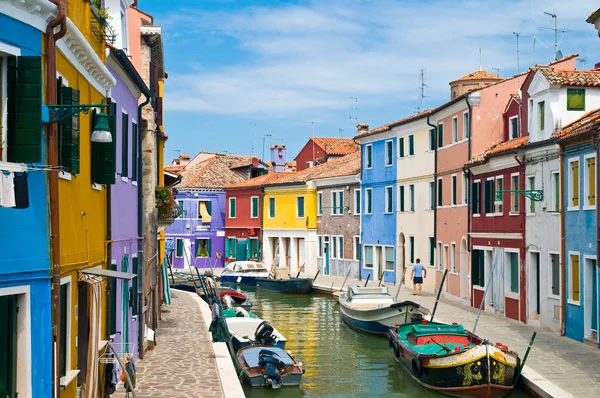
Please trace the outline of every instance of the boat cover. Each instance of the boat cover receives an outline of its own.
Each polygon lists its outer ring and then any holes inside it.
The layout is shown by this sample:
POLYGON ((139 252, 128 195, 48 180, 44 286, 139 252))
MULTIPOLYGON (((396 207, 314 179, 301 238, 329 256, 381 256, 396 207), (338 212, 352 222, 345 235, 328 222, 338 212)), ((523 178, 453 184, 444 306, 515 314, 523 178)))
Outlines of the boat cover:
POLYGON ((259 355, 262 350, 267 350, 272 352, 279 356, 279 357, 285 365, 294 365, 294 361, 290 357, 283 349, 276 347, 259 347, 252 347, 240 350, 238 353, 238 357, 243 357, 246 361, 249 367, 255 367, 259 366, 259 355))
POLYGON ((388 295, 388 288, 387 286, 375 287, 368 287, 352 286, 348 289, 350 289, 350 293, 352 296, 363 295, 388 295))
POLYGON ((442 334, 447 335, 460 335, 465 336, 467 335, 463 326, 464 325, 452 325, 430 324, 421 324, 417 325, 412 325, 412 331, 413 333, 421 336, 426 335, 438 335, 442 334))

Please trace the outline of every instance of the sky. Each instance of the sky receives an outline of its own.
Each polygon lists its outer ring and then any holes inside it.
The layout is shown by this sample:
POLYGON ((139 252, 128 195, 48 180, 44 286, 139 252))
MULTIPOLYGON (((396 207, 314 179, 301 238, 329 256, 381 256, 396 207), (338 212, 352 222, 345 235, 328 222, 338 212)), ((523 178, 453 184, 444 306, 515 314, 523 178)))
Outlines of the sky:
POLYGON ((138 8, 156 17, 155 24, 162 26, 167 78, 165 85, 165 132, 169 135, 165 159, 170 160, 181 154, 195 155, 199 151, 225 152, 269 158, 269 144, 285 144, 288 149, 288 160, 292 160, 314 132, 315 136, 354 137, 357 123, 367 123, 373 128, 416 113, 421 105, 421 69, 424 77, 424 108, 433 107, 450 100, 449 82, 480 68, 507 78, 535 64, 552 62, 555 54, 553 20, 543 12, 557 14, 559 48, 563 55, 580 54, 577 69, 591 69, 600 59, 600 40, 594 27, 584 21, 598 6, 597 0, 544 1, 540 0, 330 0, 300 1, 264 0, 138 0, 138 8))

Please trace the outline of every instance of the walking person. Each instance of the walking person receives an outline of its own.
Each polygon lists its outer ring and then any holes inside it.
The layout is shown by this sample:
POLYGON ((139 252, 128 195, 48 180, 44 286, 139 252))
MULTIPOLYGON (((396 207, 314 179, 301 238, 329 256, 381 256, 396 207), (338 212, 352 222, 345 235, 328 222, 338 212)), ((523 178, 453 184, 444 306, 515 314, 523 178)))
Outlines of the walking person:
POLYGON ((413 288, 414 292, 413 295, 417 295, 421 296, 423 280, 426 276, 427 271, 424 266, 420 263, 420 259, 417 257, 416 262, 413 266, 411 273, 411 278, 413 281, 413 288))

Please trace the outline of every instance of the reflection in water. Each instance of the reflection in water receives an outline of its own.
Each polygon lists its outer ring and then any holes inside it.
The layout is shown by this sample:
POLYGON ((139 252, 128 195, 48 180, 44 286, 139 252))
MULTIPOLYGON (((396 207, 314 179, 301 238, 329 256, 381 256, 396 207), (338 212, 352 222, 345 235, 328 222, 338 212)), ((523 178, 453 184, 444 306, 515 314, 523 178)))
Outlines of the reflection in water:
MULTIPOLYGON (((287 338, 286 349, 292 351, 298 361, 303 362, 306 370, 300 387, 284 387, 278 390, 264 389, 254 389, 244 386, 245 395, 250 398, 261 397, 275 398, 316 397, 442 397, 442 395, 428 390, 413 380, 394 359, 385 337, 368 335, 350 328, 341 320, 337 302, 334 297, 319 294, 299 295, 287 295, 244 287, 242 291, 250 297, 254 305, 252 311, 272 324, 287 338)), ((513 393, 511 397, 526 397, 525 393, 518 391, 513 393)))

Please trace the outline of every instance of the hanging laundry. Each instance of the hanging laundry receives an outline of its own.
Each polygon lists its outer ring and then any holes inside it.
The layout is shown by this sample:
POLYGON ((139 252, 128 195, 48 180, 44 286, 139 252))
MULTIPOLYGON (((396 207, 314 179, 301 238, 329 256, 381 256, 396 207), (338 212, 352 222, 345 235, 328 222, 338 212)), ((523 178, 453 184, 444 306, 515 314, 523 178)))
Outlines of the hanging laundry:
POLYGON ((4 171, 0 171, 0 207, 15 207, 16 203, 15 203, 14 180, 14 175, 12 172, 7 175, 4 171))
POLYGON ((29 207, 28 182, 28 174, 25 172, 21 173, 15 173, 14 181, 15 207, 18 209, 24 209, 29 207))

